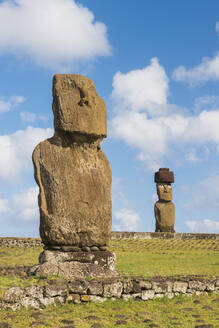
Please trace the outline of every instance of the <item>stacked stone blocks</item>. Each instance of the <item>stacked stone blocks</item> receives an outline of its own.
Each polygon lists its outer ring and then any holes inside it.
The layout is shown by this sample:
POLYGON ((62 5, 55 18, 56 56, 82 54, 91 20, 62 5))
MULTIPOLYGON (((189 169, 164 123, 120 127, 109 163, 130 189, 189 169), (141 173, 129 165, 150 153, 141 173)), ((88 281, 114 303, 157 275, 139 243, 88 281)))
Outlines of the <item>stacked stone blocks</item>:
POLYGON ((61 279, 48 281, 47 286, 33 286, 24 288, 18 287, 12 287, 7 290, 3 299, 0 305, 1 308, 9 308, 16 310, 23 306, 25 307, 40 308, 52 304, 68 303, 103 302, 109 298, 114 299, 121 299, 125 300, 134 299, 140 299, 145 301, 156 298, 165 297, 172 298, 181 294, 186 296, 206 294, 213 292, 219 293, 219 278, 212 278, 206 279, 190 276, 192 277, 183 277, 179 280, 170 277, 162 278, 151 278, 146 281, 140 278, 111 278, 87 280, 83 279, 73 279, 67 280, 61 279))

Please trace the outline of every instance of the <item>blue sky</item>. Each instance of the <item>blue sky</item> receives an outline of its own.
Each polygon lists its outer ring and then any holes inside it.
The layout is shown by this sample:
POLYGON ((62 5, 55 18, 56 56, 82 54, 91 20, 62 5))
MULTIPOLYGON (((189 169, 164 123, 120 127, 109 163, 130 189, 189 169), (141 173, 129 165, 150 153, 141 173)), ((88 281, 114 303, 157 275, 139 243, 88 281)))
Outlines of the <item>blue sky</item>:
POLYGON ((159 167, 168 167, 175 172, 175 182, 173 186, 176 215, 175 228, 177 232, 219 232, 219 5, 218 0, 185 1, 161 0, 115 1, 85 0, 76 2, 72 0, 9 0, 0 2, 0 73, 0 222, 1 236, 38 236, 39 216, 37 201, 38 190, 33 175, 31 155, 35 145, 53 134, 53 118, 51 106, 52 76, 56 73, 76 73, 88 76, 94 81, 99 94, 106 102, 108 117, 108 138, 102 142, 102 147, 111 164, 113 180, 112 194, 113 204, 113 230, 154 231, 155 223, 153 210, 156 199, 156 187, 153 179, 154 173, 159 167))

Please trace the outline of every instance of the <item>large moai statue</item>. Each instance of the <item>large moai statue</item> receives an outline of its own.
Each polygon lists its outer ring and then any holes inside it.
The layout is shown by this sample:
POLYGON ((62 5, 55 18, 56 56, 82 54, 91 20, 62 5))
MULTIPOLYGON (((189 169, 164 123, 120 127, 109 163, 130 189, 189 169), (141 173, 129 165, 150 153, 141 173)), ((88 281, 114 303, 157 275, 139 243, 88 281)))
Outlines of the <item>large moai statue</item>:
POLYGON ((113 270, 115 262, 115 254, 107 251, 107 245, 110 237, 112 212, 111 205, 111 171, 109 162, 100 147, 101 140, 107 136, 107 125, 106 110, 104 100, 98 96, 94 83, 88 78, 80 75, 58 74, 53 77, 53 102, 54 124, 55 132, 53 137, 38 144, 33 153, 34 172, 35 178, 40 190, 38 199, 40 211, 40 235, 43 242, 45 251, 40 255, 40 265, 35 272, 42 273, 49 270, 48 274, 59 272, 61 263, 68 264, 68 275, 77 272, 78 264, 82 265, 79 269, 78 275, 101 275, 101 270, 96 274, 92 265, 101 265, 105 269, 113 270), (57 263, 57 268, 49 269, 49 262, 57 263), (91 263, 91 266, 84 268, 83 264, 91 263))
POLYGON ((167 168, 160 168, 158 172, 156 172, 154 178, 157 188, 157 192, 159 200, 155 203, 154 210, 156 222, 156 232, 175 232, 174 228, 175 218, 175 207, 172 201, 173 197, 173 194, 171 185, 174 181, 174 173, 167 168))

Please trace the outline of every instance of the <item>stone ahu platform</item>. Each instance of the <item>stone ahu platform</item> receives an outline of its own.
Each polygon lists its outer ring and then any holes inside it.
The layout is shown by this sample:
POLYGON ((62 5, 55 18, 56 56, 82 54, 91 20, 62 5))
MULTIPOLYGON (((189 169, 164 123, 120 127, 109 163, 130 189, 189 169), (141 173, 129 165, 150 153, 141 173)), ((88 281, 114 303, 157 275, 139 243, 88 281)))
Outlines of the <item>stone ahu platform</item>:
POLYGON ((39 259, 39 264, 32 267, 28 270, 28 275, 54 275, 63 276, 68 278, 77 277, 75 278, 89 277, 93 278, 98 277, 104 277, 108 276, 113 277, 119 276, 119 272, 115 270, 116 256, 114 253, 106 250, 104 251, 98 250, 96 246, 94 251, 90 250, 85 251, 76 249, 78 247, 62 246, 63 247, 54 246, 57 248, 53 250, 45 250, 40 254, 39 259))

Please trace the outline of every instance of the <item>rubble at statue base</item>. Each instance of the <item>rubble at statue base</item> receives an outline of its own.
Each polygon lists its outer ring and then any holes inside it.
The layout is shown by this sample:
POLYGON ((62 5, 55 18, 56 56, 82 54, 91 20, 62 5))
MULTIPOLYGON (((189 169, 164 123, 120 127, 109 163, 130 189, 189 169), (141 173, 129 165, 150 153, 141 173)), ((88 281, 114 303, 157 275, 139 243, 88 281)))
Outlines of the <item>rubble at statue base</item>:
POLYGON ((39 258, 39 264, 31 268, 30 274, 37 275, 58 275, 68 277, 88 277, 117 276, 119 272, 115 271, 115 254, 107 250, 111 229, 112 210, 111 199, 111 171, 109 162, 100 147, 101 140, 106 137, 106 111, 104 101, 98 95, 94 83, 89 79, 79 75, 59 74, 54 76, 53 83, 53 107, 55 132, 53 137, 38 144, 33 153, 34 175, 39 188, 40 228, 40 235, 45 246, 39 258))
POLYGON ((175 232, 174 228, 175 218, 175 207, 172 201, 173 198, 173 194, 171 185, 174 181, 174 176, 173 172, 170 172, 168 168, 160 168, 158 172, 155 173, 155 181, 157 184, 157 192, 159 200, 155 203, 154 210, 156 222, 156 232, 175 232))

